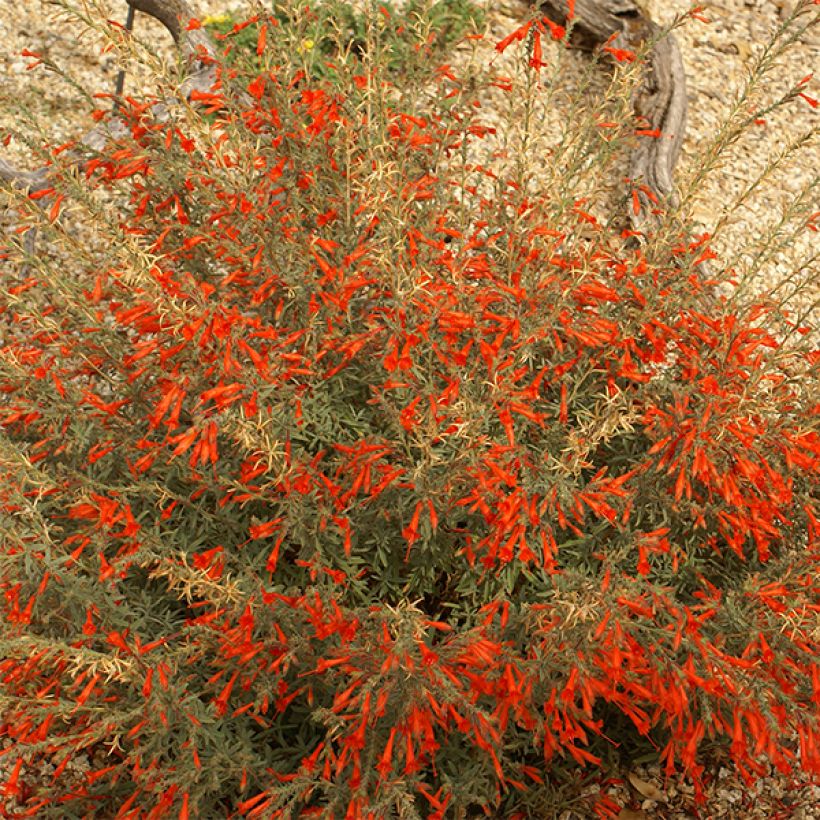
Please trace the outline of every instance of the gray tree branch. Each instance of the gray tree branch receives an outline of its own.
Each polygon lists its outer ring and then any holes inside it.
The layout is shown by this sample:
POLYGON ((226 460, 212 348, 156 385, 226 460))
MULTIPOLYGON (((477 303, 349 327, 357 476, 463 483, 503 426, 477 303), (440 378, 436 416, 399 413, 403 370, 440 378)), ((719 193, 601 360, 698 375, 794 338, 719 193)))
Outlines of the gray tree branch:
MULTIPOLYGON (((686 128, 687 102, 685 74, 679 46, 671 34, 661 38, 661 30, 633 0, 576 0, 574 11, 575 19, 572 39, 576 46, 589 50, 602 46, 614 35, 613 47, 636 52, 644 43, 653 42, 642 82, 633 101, 634 112, 646 121, 646 130, 660 131, 660 138, 642 137, 630 158, 630 176, 635 182, 646 186, 660 205, 675 205, 673 176, 686 128)), ((658 222, 652 210, 657 207, 646 192, 639 190, 640 207, 637 214, 630 208, 630 219, 634 229, 643 232, 658 222)), ((538 5, 550 18, 563 26, 567 23, 569 7, 567 0, 539 0, 538 5)))

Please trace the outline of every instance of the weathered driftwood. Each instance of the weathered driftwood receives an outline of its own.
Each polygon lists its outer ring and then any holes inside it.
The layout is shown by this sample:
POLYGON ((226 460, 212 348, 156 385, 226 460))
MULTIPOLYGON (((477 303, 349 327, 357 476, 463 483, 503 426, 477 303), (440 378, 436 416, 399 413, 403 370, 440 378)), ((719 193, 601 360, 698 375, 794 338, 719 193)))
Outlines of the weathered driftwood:
POLYGON ((184 31, 185 23, 194 16, 190 8, 185 0, 126 0, 129 6, 156 19, 169 31, 175 42, 179 44, 182 49, 186 48, 186 35, 184 31))
MULTIPOLYGON (((635 52, 645 43, 653 43, 646 65, 644 77, 633 102, 635 113, 645 121, 645 130, 660 132, 661 137, 641 137, 630 158, 630 176, 637 184, 645 186, 657 200, 657 205, 644 190, 638 189, 640 207, 637 213, 630 207, 630 218, 634 229, 644 232, 657 221, 652 209, 675 204, 673 173, 679 154, 686 127, 687 98, 685 76, 680 50, 673 35, 660 36, 662 31, 633 0, 575 0, 572 42, 580 48, 591 50, 605 44, 615 35, 612 47, 635 52)), ((538 6, 556 23, 566 25, 569 9, 568 0, 538 0, 538 6)))

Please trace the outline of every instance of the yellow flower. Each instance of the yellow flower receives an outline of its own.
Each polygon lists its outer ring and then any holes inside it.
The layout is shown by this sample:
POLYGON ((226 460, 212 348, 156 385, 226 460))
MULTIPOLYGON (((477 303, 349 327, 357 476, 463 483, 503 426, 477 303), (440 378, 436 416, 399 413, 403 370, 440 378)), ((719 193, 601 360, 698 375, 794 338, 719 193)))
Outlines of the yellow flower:
POLYGON ((231 19, 230 15, 226 14, 220 14, 216 15, 210 15, 205 17, 202 21, 203 25, 207 26, 210 25, 218 25, 230 21, 231 19))
POLYGON ((297 52, 301 54, 302 53, 312 50, 315 46, 315 42, 311 39, 303 39, 301 46, 297 47, 297 52))

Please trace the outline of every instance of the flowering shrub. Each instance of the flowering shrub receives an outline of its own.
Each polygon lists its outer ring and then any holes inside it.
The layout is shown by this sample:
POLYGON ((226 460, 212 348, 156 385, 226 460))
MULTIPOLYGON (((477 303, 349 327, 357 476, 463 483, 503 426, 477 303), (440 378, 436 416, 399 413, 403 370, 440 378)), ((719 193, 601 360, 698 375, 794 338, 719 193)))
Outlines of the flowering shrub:
MULTIPOLYGON (((667 773, 683 771, 700 787, 704 744, 721 744, 746 780, 773 766, 818 774, 818 510, 817 354, 779 306, 738 296, 729 270, 709 269, 709 237, 661 232, 647 245, 600 223, 568 184, 532 195, 521 182, 470 162, 469 148, 486 135, 470 84, 445 67, 427 72, 427 98, 387 78, 378 59, 338 60, 332 86, 305 73, 293 45, 276 39, 272 21, 257 21, 261 71, 253 77, 225 69, 221 87, 155 119, 146 100, 122 107, 128 134, 88 161, 81 177, 60 169, 61 149, 52 150, 55 196, 46 210, 21 196, 18 217, 61 255, 28 259, 23 245, 9 241, 3 271, 0 359, 0 604, 3 614, 0 733, 14 743, 3 789, 10 816, 251 817, 545 816, 562 774, 604 766, 616 748, 656 752, 667 773), (83 776, 66 777, 67 766, 84 754, 94 763, 83 776), (48 763, 54 776, 36 784, 30 774, 48 763)), ((595 121, 571 148, 601 158, 612 146, 595 121)), ((621 95, 592 116, 605 118, 627 98, 621 95)), ((601 796, 598 813, 618 812, 601 796)))

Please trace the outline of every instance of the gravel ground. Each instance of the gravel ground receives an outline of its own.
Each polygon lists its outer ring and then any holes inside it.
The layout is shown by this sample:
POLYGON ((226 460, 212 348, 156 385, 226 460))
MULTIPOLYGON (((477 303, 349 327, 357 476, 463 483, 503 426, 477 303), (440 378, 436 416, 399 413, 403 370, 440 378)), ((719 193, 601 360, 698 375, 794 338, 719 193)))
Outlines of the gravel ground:
MULTIPOLYGON (((55 19, 54 7, 44 0, 0 0, 0 103, 15 102, 48 127, 48 137, 55 145, 80 136, 91 123, 80 93, 41 71, 26 72, 27 60, 19 54, 23 48, 40 51, 68 69, 84 88, 95 91, 113 91, 117 70, 114 56, 101 54, 98 42, 78 39, 55 19)), ((710 25, 691 22, 679 33, 689 85, 689 126, 678 171, 682 180, 696 168, 704 147, 728 110, 733 92, 743 80, 745 66, 789 11, 791 0, 724 0, 707 8, 710 25)), ((764 225, 776 217, 787 198, 816 176, 820 161, 816 141, 819 111, 800 100, 773 115, 736 145, 721 170, 702 187, 694 213, 705 231, 715 224, 723 204, 737 196, 782 146, 808 128, 815 130, 813 147, 779 170, 776 179, 746 203, 727 230, 715 239, 715 248, 742 273, 746 254, 764 225)), ((657 767, 622 773, 622 780, 611 787, 611 796, 625 806, 620 820, 647 818, 776 818, 802 820, 820 817, 820 788, 778 774, 762 779, 749 789, 727 768, 715 761, 708 769, 708 806, 696 813, 691 788, 679 781, 666 782, 657 767)), ((764 292, 783 276, 802 268, 805 282, 802 304, 810 305, 820 297, 820 276, 803 262, 813 250, 808 233, 797 241, 791 255, 774 260, 755 273, 754 287, 764 292)), ((524 0, 502 0, 489 4, 487 44, 479 46, 475 59, 492 59, 514 73, 514 61, 507 55, 495 55, 491 45, 519 26, 529 10, 524 0)), ((798 42, 764 90, 771 97, 786 84, 799 80, 820 64, 820 31, 810 31, 798 42)), ((156 22, 139 15, 135 35, 158 45, 157 53, 171 59, 172 51, 168 36, 156 22)), ((664 23, 690 6, 689 0, 649 0, 644 5, 656 21, 664 23)), ((549 108, 538 109, 546 146, 561 120, 563 95, 556 94, 549 108)), ((201 16, 242 8, 242 3, 229 0, 190 0, 201 16)), ((567 54, 566 91, 585 67, 585 55, 567 54)), ((125 3, 120 0, 99 0, 111 19, 124 23, 125 3)), ((23 146, 13 143, 4 149, 6 158, 31 167, 23 146)), ((491 97, 483 101, 485 116, 492 120, 494 107, 508 104, 505 100, 491 97)), ((813 97, 820 97, 820 81, 815 77, 804 90, 813 97)), ((139 88, 144 77, 128 75, 126 90, 139 88)), ((11 756, 0 757, 0 782, 4 778, 11 756)), ((469 58, 466 49, 451 59, 455 66, 469 58)), ((0 129, 9 120, 4 105, 0 105, 0 129)), ((559 820, 569 820, 583 816, 566 812, 559 820)), ((543 173, 550 173, 545 158, 543 173)))

